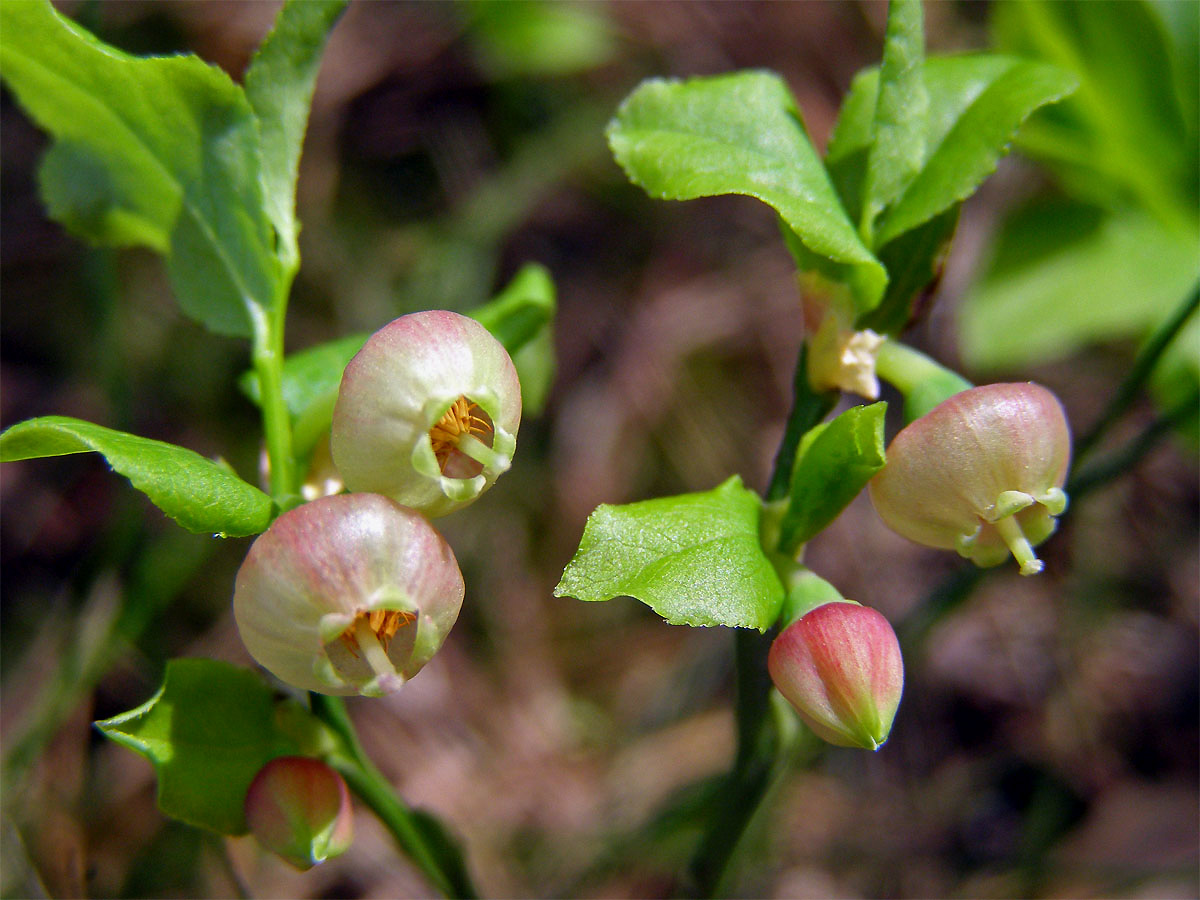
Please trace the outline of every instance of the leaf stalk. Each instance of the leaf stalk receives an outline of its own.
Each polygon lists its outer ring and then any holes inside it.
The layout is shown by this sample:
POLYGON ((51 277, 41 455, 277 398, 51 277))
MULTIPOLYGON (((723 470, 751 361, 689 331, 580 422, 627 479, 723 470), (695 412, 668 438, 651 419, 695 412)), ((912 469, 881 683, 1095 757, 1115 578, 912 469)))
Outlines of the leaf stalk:
POLYGON ((351 789, 376 815, 392 835, 399 847, 439 893, 450 898, 474 898, 478 895, 462 863, 460 850, 452 844, 442 848, 441 854, 431 845, 416 813, 404 804, 385 777, 373 764, 363 750, 343 700, 339 697, 310 693, 311 710, 342 740, 342 751, 331 756, 327 762, 342 775, 351 789), (447 858, 448 853, 454 856, 453 865, 447 858))

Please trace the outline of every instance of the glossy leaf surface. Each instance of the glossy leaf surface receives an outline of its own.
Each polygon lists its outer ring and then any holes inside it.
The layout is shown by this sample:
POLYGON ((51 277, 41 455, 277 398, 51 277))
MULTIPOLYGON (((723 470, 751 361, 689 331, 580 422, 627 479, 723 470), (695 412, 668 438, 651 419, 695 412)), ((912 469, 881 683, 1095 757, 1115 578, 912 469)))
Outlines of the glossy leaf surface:
POLYGON ((246 833, 244 805, 247 789, 262 766, 274 757, 296 753, 298 748, 275 728, 273 693, 256 673, 221 662, 206 659, 182 658, 168 661, 163 683, 158 693, 141 707, 95 724, 107 737, 139 753, 153 764, 158 780, 158 806, 163 813, 177 819, 227 835, 246 833))
POLYGON ((770 72, 752 71, 683 81, 647 80, 626 99, 608 129, 609 146, 631 180, 656 198, 682 200, 725 194, 740 194, 756 197, 774 208, 810 252, 855 269, 859 284, 858 299, 861 312, 877 304, 887 279, 882 267, 861 241, 809 139, 793 97, 780 77, 770 72))
POLYGON ((165 513, 189 531, 231 537, 256 534, 268 528, 274 511, 272 499, 225 467, 183 447, 122 432, 74 418, 50 415, 19 423, 0 434, 0 461, 6 462, 94 451, 102 454, 114 470, 125 477, 165 513))
POLYGON ((273 29, 258 49, 245 75, 245 92, 258 123, 261 151, 261 178, 266 210, 278 236, 281 255, 288 265, 298 263, 297 235, 299 228, 295 218, 295 188, 301 151, 317 74, 328 33, 346 6, 347 0, 290 0, 279 13, 273 29))
POLYGON ((887 403, 879 403, 853 407, 829 422, 812 429, 801 442, 794 464, 789 503, 781 524, 780 550, 788 555, 831 523, 885 463, 884 438, 884 417, 887 403))
MULTIPOLYGON (((922 67, 929 102, 925 128, 926 162, 905 186, 896 200, 882 214, 875 232, 874 247, 881 247, 966 199, 992 173, 1022 122, 1038 108, 1068 95, 1077 83, 1074 75, 1049 64, 987 54, 930 58, 922 67)), ((860 202, 861 172, 872 141, 872 116, 880 78, 878 69, 865 71, 855 78, 830 142, 827 159, 834 179, 854 214, 860 202)))
POLYGON ((0 71, 21 105, 56 140, 41 169, 41 187, 51 215, 83 239, 106 245, 144 245, 166 255, 170 280, 183 311, 218 333, 246 336, 275 301, 280 275, 261 185, 258 123, 242 90, 224 72, 191 55, 137 59, 103 43, 39 0, 0 3, 0 71))
POLYGON ((872 140, 867 155, 865 208, 863 214, 865 233, 870 234, 876 214, 894 202, 920 170, 925 160, 925 121, 929 107, 929 97, 923 78, 924 36, 921 0, 893 0, 889 8, 883 55, 872 126, 872 140))
POLYGON ((589 517, 579 548, 555 591, 556 596, 570 596, 586 601, 601 601, 629 595, 643 601, 672 624, 748 627, 765 631, 777 618, 783 597, 782 585, 761 548, 759 534, 761 500, 734 476, 712 491, 649 500, 620 506, 600 505, 589 517))

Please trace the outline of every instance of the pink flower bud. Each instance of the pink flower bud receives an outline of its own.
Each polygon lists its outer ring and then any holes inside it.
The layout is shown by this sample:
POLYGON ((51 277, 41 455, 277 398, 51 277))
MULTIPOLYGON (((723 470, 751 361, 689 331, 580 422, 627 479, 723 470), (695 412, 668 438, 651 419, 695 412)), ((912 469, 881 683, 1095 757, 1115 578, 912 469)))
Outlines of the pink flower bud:
POLYGON ((423 516, 386 498, 371 494, 349 494, 322 498, 284 513, 254 542, 235 579, 234 614, 243 641, 253 658, 283 681, 303 689, 337 695, 362 694, 376 697, 396 690, 421 669, 441 645, 456 620, 464 594, 464 582, 451 548, 423 516))
POLYGON ((879 612, 850 601, 828 603, 816 607, 785 628, 771 645, 767 665, 774 684, 808 726, 822 739, 836 745, 876 750, 887 740, 903 689, 903 665, 898 641, 890 624, 879 612))
POLYGON ((1070 457, 1070 435, 1063 408, 1051 392, 1030 382, 979 386, 952 396, 902 430, 887 449, 887 465, 870 481, 869 492, 875 508, 888 527, 913 541, 933 547, 954 549, 980 566, 999 565, 1011 552, 1020 564, 1021 574, 1036 574, 1044 567, 1032 550, 1056 529, 1055 517, 1065 510, 1068 498, 1062 489, 1070 457))
POLYGON ((348 489, 382 494, 431 516, 444 515, 473 501, 510 466, 521 415, 520 381, 507 351, 480 323, 449 311, 430 311, 401 316, 374 334, 346 367, 333 415, 332 456, 348 489))
POLYGON ((352 807, 348 790, 341 776, 322 761, 306 757, 293 756, 274 758, 260 770, 249 787, 245 801, 246 820, 250 830, 262 845, 303 871, 347 851, 353 837, 352 807))

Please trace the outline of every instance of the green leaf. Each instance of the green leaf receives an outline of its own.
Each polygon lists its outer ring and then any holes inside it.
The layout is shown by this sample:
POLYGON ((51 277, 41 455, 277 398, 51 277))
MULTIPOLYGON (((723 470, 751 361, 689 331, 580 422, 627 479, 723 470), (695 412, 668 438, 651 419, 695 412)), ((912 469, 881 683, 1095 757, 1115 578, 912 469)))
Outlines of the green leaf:
POLYGON ((723 194, 744 194, 772 205, 809 251, 854 270, 859 312, 872 308, 879 300, 886 282, 886 273, 860 239, 806 133, 800 113, 785 83, 774 73, 752 71, 683 81, 651 80, 644 82, 624 101, 607 130, 610 148, 630 179, 656 198, 684 200, 723 194))
POLYGON ((1176 93, 1185 131, 1191 137, 1193 153, 1191 158, 1196 159, 1195 142, 1200 134, 1200 95, 1194 87, 1200 81, 1200 17, 1193 15, 1189 4, 1159 0, 1152 8, 1163 18, 1174 64, 1172 70, 1174 76, 1176 93))
POLYGON ((132 435, 70 417, 48 416, 17 423, 0 434, 0 463, 93 451, 102 454, 114 470, 125 477, 154 504, 188 531, 234 537, 262 533, 271 522, 274 504, 266 494, 239 478, 233 471, 190 450, 175 445, 132 435))
MULTIPOLYGON (((906 185, 902 194, 884 214, 876 231, 874 246, 878 249, 966 199, 993 170, 1019 126, 1033 111, 1070 93, 1076 82, 1074 76, 1053 66, 990 54, 956 56, 927 59, 922 70, 929 101, 924 138, 926 161, 920 172, 906 185)), ((860 73, 852 83, 829 144, 827 162, 832 178, 852 213, 858 212, 872 134, 872 116, 879 90, 879 70, 873 69, 860 73)))
POLYGON ((877 235, 877 246, 882 246, 967 198, 994 169, 1023 121, 1038 108, 1069 95, 1078 82, 1072 74, 1049 64, 986 56, 969 56, 928 61, 925 78, 931 95, 927 161, 918 175, 910 182, 896 203, 884 213, 877 235), (956 103, 933 102, 935 91, 943 97, 952 96, 956 103), (957 113, 953 118, 946 114, 953 110, 957 113), (965 99, 967 105, 955 109, 965 99))
POLYGON ((875 110, 878 100, 879 68, 860 70, 852 80, 849 92, 844 97, 827 147, 825 165, 844 207, 855 221, 861 219, 863 207, 863 187, 871 145, 875 110))
POLYGON ((598 602, 625 595, 641 600, 672 624, 748 627, 764 631, 777 619, 783 597, 783 589, 760 544, 759 527, 762 505, 759 497, 744 487, 736 475, 711 491, 650 500, 619 506, 601 505, 590 515, 578 550, 566 569, 554 595, 598 602))
POLYGON ((869 405, 853 407, 829 422, 817 426, 805 435, 794 462, 789 502, 781 523, 779 551, 789 556, 832 522, 885 463, 884 438, 884 415, 888 404, 879 402, 869 405))
MULTIPOLYGON (((288 356, 284 362, 282 376, 282 394, 292 421, 294 450, 298 456, 306 456, 323 434, 329 430, 343 372, 350 360, 361 348, 370 335, 360 333, 330 341, 288 356)), ((239 386, 254 403, 260 404, 261 390, 257 373, 252 370, 241 375, 239 386)))
POLYGON ((1200 277, 1197 236, 1166 228, 1147 212, 1132 210, 1114 215, 1086 204, 1058 199, 1031 204, 1007 220, 982 280, 968 292, 958 313, 964 358, 970 367, 980 370, 1010 369, 1066 356, 1088 343, 1142 335, 1168 316, 1200 277))
POLYGON ((905 233, 882 248, 878 254, 889 273, 888 286, 880 305, 857 320, 856 328, 873 330, 880 334, 896 335, 902 332, 915 315, 918 306, 935 289, 958 222, 960 205, 955 205, 919 227, 905 233))
POLYGON ((487 328, 505 347, 512 357, 521 382, 523 406, 526 414, 535 416, 543 408, 555 371, 555 356, 553 334, 553 321, 556 309, 555 287, 549 272, 541 265, 532 263, 523 266, 501 293, 486 304, 467 313, 487 328))
POLYGON ((1039 58, 1078 74, 1081 87, 1071 99, 1033 118, 1019 139, 1022 150, 1051 164, 1069 190, 1079 198, 1110 207, 1125 205, 1130 197, 1166 222, 1195 217, 1197 201, 1196 81, 1192 76, 1182 98, 1176 90, 1179 78, 1195 54, 1195 4, 1180 4, 1191 21, 1192 47, 1179 47, 1170 40, 1159 11, 1165 6, 1129 1, 1117 3, 1002 3, 994 7, 993 34, 997 45, 1013 53, 1039 58))
POLYGON ((266 211, 278 235, 280 254, 287 266, 294 267, 299 261, 294 199, 298 168, 316 78, 328 34, 345 7, 347 0, 289 0, 281 10, 271 32, 257 51, 245 75, 245 91, 258 123, 261 151, 261 178, 266 211))
POLYGON ((485 304, 467 313, 491 332, 510 354, 515 353, 536 335, 540 329, 552 322, 556 307, 555 286, 548 270, 536 263, 530 263, 521 268, 501 293, 485 304))
POLYGON ((169 660, 160 692, 139 708, 94 724, 108 737, 142 755, 153 764, 158 778, 158 807, 165 815, 227 835, 243 834, 247 831, 243 809, 246 792, 256 773, 273 757, 295 753, 298 748, 274 728, 274 696, 258 674, 215 660, 188 658, 169 660))
POLYGON ((540 415, 545 407, 556 372, 556 351, 552 326, 546 326, 516 352, 512 357, 521 384, 523 415, 533 417, 540 415))
POLYGON ((889 5, 883 56, 872 126, 872 137, 867 155, 865 207, 863 211, 863 233, 871 235, 876 215, 895 201, 920 170, 925 160, 925 121, 929 107, 929 99, 922 74, 924 54, 924 36, 921 0, 893 0, 889 5))
POLYGON ((242 91, 224 73, 192 56, 138 59, 104 44, 39 0, 0 2, 0 72, 26 112, 55 138, 55 146, 41 172, 41 187, 51 214, 80 237, 101 244, 143 244, 168 255, 168 273, 183 311, 216 332, 246 337, 274 302, 279 273, 259 178, 260 165, 257 123, 242 91))

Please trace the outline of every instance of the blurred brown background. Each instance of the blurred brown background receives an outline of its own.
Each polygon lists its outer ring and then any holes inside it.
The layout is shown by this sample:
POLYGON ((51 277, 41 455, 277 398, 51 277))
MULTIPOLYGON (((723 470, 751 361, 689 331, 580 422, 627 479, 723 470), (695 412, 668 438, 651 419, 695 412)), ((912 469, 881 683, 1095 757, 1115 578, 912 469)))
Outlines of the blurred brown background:
MULTIPOLYGON (((543 416, 523 422, 515 468, 470 510, 438 522, 460 558, 469 589, 461 620, 440 655, 398 696, 350 703, 370 753, 410 803, 438 813, 462 836, 478 886, 488 896, 669 896, 697 840, 686 792, 729 768, 733 746, 730 633, 669 626, 631 599, 591 605, 551 596, 593 506, 712 487, 734 471, 762 490, 782 428, 800 331, 797 282, 769 209, 743 197, 662 204, 629 185, 606 151, 603 124, 641 78, 769 67, 789 82, 820 148, 854 71, 879 59, 883 3, 627 2, 579 6, 576 41, 540 41, 541 56, 508 53, 468 3, 353 3, 331 38, 314 105, 299 187, 303 264, 293 295, 287 342, 293 351, 423 308, 467 309, 485 300, 527 260, 547 265, 559 286, 558 375, 543 416)), ((1022 580, 1012 565, 991 577, 909 649, 907 689, 890 742, 877 755, 831 748, 772 794, 740 854, 733 888, 738 897, 1197 896, 1197 474, 1193 449, 1168 441, 1129 474, 1076 506, 1045 550, 1047 574, 1022 580)), ((161 817, 148 762, 98 736, 89 723, 139 705, 156 690, 166 658, 198 654, 250 665, 230 617, 231 581, 248 543, 182 534, 92 455, 5 465, 2 474, 3 889, 4 896, 397 897, 429 893, 365 811, 349 854, 301 876, 245 838, 222 842, 161 817)), ((69 414, 224 457, 249 478, 258 462, 257 412, 233 387, 248 358, 243 343, 210 335, 178 313, 156 257, 86 249, 45 218, 36 193, 36 160, 47 142, 3 94, 0 425, 47 413, 69 414)), ((959 570, 959 560, 892 536, 861 497, 810 549, 808 562, 849 596, 879 608, 902 630, 928 612, 928 594, 959 570)), ((134 53, 192 51, 239 76, 278 8, 270 2, 126 2, 65 7, 104 39, 134 53)), ((912 339, 943 361, 955 363, 954 306, 1009 195, 1045 183, 1034 167, 1013 158, 966 208, 940 294, 912 339)), ((1056 366, 1008 374, 1055 389, 1079 429, 1092 421, 1129 364, 1131 346, 1103 346, 1056 366)), ((985 47, 986 4, 930 3, 925 11, 931 52, 985 47)), ((1129 436, 1153 414, 1139 405, 1121 432, 1129 436)))

